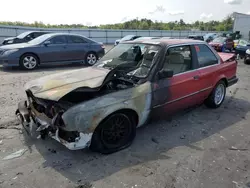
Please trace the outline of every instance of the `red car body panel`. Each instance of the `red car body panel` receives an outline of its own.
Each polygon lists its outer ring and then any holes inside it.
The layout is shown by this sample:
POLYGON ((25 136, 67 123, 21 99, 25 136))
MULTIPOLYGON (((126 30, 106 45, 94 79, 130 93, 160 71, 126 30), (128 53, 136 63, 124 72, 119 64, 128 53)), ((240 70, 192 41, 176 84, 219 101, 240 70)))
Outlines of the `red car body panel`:
MULTIPOLYGON (((236 77, 237 63, 235 59, 235 55, 230 53, 218 53, 214 51, 212 52, 217 56, 218 60, 218 64, 200 68, 175 75, 171 78, 160 80, 153 84, 153 106, 163 106, 163 110, 165 115, 174 113, 180 110, 196 105, 202 104, 209 96, 218 82, 222 79, 224 79, 227 85, 227 81, 235 77, 238 80, 236 77)), ((170 43, 174 45, 174 41, 172 39, 170 43)), ((160 111, 156 112, 160 114, 160 111)))

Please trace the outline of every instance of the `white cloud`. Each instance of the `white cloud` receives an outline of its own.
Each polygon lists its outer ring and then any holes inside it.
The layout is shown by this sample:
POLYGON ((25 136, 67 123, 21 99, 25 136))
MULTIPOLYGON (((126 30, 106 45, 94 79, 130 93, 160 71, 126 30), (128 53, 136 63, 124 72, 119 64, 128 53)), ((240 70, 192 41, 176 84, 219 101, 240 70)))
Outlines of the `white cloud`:
POLYGON ((200 19, 204 20, 205 19, 209 19, 214 15, 211 13, 209 14, 203 13, 200 15, 200 19))
POLYGON ((250 11, 248 12, 246 13, 250 15, 250 11))
POLYGON ((236 5, 241 4, 243 0, 224 0, 224 4, 225 3, 233 5, 236 5))
POLYGON ((181 15, 185 13, 184 11, 180 10, 178 11, 168 11, 167 13, 170 15, 181 15))
POLYGON ((157 12, 165 13, 163 12, 165 12, 165 8, 161 5, 160 6, 156 6, 156 9, 154 11, 150 12, 149 13, 149 14, 153 14, 157 12))

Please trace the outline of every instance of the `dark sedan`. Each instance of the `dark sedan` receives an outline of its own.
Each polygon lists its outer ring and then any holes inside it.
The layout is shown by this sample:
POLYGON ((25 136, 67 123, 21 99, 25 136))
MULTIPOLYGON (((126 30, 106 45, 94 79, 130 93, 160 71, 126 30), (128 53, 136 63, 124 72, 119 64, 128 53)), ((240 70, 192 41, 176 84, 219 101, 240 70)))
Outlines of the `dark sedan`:
POLYGON ((103 56, 105 52, 104 45, 85 37, 79 35, 62 33, 52 33, 43 35, 27 43, 14 44, 10 45, 5 45, 0 47, 0 64, 3 64, 3 66, 19 66, 25 69, 31 70, 36 68, 40 64, 50 63, 81 62, 91 65, 95 64, 99 58, 103 56))
POLYGON ((235 48, 235 53, 239 59, 240 56, 240 58, 244 58, 246 54, 246 50, 250 49, 250 42, 246 41, 241 39, 238 44, 235 48))
POLYGON ((19 43, 23 43, 28 42, 42 35, 49 33, 50 32, 40 31, 28 31, 23 33, 22 33, 19 35, 15 37, 5 38, 2 44, 2 45, 6 45, 19 43))
POLYGON ((131 41, 141 37, 142 36, 132 35, 126 35, 126 36, 120 39, 118 39, 116 40, 114 45, 116 46, 117 45, 121 42, 127 41, 131 41))

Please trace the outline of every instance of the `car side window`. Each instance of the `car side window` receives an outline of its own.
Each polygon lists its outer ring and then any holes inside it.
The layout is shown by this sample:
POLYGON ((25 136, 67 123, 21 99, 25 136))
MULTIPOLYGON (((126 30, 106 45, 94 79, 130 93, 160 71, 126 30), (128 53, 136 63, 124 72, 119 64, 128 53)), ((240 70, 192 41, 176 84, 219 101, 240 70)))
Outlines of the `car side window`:
POLYGON ((68 42, 71 43, 86 43, 86 42, 82 37, 74 36, 68 36, 68 42))
POLYGON ((51 44, 63 44, 67 43, 66 37, 64 36, 56 36, 50 39, 51 44))
POLYGON ((164 62, 163 69, 168 69, 173 70, 175 76, 176 73, 177 74, 182 73, 187 71, 192 70, 192 56, 191 49, 189 45, 183 45, 185 46, 171 47, 169 48, 166 54, 164 62))
POLYGON ((198 44, 194 45, 194 46, 196 50, 198 60, 199 68, 204 67, 216 64, 218 63, 218 60, 214 53, 209 49, 209 47, 204 44, 198 44))
POLYGON ((33 34, 34 36, 34 38, 36 38, 42 35, 44 33, 37 32, 33 34))

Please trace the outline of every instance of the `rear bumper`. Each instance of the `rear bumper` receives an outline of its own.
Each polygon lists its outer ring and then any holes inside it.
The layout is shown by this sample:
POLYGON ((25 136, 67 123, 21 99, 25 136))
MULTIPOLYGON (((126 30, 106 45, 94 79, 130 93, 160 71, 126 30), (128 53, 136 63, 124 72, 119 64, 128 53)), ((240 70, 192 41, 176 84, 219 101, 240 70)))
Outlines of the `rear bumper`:
POLYGON ((239 79, 235 76, 232 78, 228 79, 228 87, 229 87, 237 83, 239 79))
MULTIPOLYGON (((58 135, 61 135, 65 133, 66 133, 66 131, 64 131, 58 127, 53 126, 53 121, 52 119, 49 123, 48 121, 43 119, 39 116, 39 117, 33 112, 32 111, 30 107, 28 106, 27 101, 22 101, 18 103, 18 108, 16 111, 16 115, 18 119, 27 133, 30 135, 32 130, 35 130, 40 133, 40 137, 45 138, 43 137, 47 135, 59 142, 71 150, 76 150, 85 148, 89 146, 92 136, 92 132, 91 134, 79 133, 79 136, 75 137, 74 141, 70 141, 70 142, 67 141, 58 135)), ((67 135, 71 133, 67 132, 67 135)))

